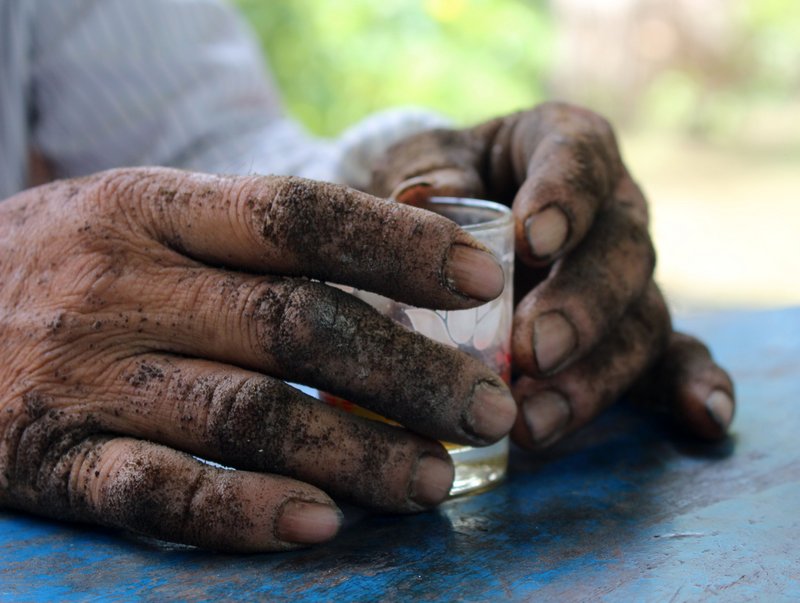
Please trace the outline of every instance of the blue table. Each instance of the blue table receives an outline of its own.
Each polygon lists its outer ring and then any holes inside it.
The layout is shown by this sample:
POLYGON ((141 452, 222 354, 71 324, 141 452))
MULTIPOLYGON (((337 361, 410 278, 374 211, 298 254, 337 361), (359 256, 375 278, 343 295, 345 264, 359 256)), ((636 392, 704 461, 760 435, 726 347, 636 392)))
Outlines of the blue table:
POLYGON ((512 454, 512 473, 505 485, 479 496, 450 501, 437 512, 408 517, 370 517, 351 510, 343 534, 328 546, 284 554, 248 556, 225 556, 122 537, 106 531, 63 525, 20 514, 0 511, 0 600, 267 600, 485 600, 508 599, 652 601, 731 600, 800 600, 800 308, 779 311, 715 314, 685 318, 678 323, 709 340, 716 355, 734 373, 740 404, 732 439, 718 446, 701 445, 677 438, 667 429, 627 409, 615 409, 560 454, 546 461, 535 461, 523 454, 512 454))

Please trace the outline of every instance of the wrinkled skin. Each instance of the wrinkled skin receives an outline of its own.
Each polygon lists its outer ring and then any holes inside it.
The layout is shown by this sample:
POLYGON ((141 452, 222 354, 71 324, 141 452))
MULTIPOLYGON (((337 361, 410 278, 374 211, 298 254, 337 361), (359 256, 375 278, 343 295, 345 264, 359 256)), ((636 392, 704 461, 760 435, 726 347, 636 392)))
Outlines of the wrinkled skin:
POLYGON ((696 339, 672 331, 667 307, 652 277, 656 257, 648 232, 648 204, 622 161, 612 129, 605 119, 589 111, 563 103, 549 103, 464 130, 435 130, 416 135, 392 147, 376 168, 371 192, 415 205, 434 195, 487 198, 511 205, 516 222, 515 312, 512 353, 519 376, 512 389, 521 409, 512 433, 516 443, 533 450, 549 447, 584 425, 632 387, 638 403, 671 416, 689 433, 710 441, 725 437, 734 413, 733 385, 727 374, 715 364, 707 349, 696 339))
POLYGON ((502 270, 484 248, 445 219, 338 186, 282 177, 222 178, 156 168, 117 170, 29 189, 0 205, 0 504, 57 518, 108 525, 164 539, 225 550, 254 551, 282 549, 327 540, 336 534, 341 517, 329 494, 380 510, 403 513, 432 507, 444 499, 453 480, 453 464, 436 438, 475 444, 492 443, 511 429, 517 410, 503 381, 474 359, 398 327, 362 302, 320 281, 348 284, 421 305, 445 308, 473 307, 496 296, 502 288, 502 270), (325 406, 284 383, 284 379, 335 392, 402 423, 407 429, 370 422, 325 406), (193 455, 241 470, 235 471, 203 463, 193 455))
POLYGON ((654 260, 644 199, 622 164, 609 126, 599 117, 571 106, 552 104, 465 130, 429 132, 393 148, 377 171, 374 192, 410 203, 435 193, 490 197, 512 204, 517 219, 518 293, 513 342, 519 377, 513 386, 521 414, 503 383, 476 360, 398 327, 364 304, 321 281, 352 285, 419 305, 448 309, 472 307, 495 297, 503 285, 501 268, 478 244, 442 217, 340 187, 293 178, 222 178, 162 169, 118 170, 29 190, 0 203, 0 505, 58 518, 106 525, 179 542, 232 551, 278 550, 328 540, 339 528, 339 514, 328 493, 380 510, 403 513, 432 507, 444 499, 453 480, 453 466, 437 439, 476 444, 493 442, 513 428, 514 439, 531 449, 547 446, 584 424, 631 385, 644 402, 672 415, 696 435, 713 440, 724 436, 733 414, 733 390, 729 379, 697 340, 671 332, 668 313, 651 277, 654 260), (401 423, 406 429, 365 421, 324 406, 285 384, 286 379, 334 392, 401 423), (196 456, 239 469, 234 471, 202 463, 196 456))

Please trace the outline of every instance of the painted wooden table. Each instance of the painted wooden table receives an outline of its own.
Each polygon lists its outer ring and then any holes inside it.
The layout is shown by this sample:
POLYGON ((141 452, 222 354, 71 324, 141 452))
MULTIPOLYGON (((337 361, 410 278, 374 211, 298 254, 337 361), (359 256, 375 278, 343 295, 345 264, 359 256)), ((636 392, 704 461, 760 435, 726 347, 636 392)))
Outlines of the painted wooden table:
POLYGON ((505 484, 488 493, 449 502, 436 512, 408 517, 369 517, 350 510, 342 535, 328 546, 286 554, 227 556, 145 542, 106 531, 64 525, 14 513, 0 511, 0 600, 38 601, 201 600, 485 600, 512 599, 641 601, 748 600, 800 600, 800 308, 779 311, 713 314, 682 319, 678 324, 708 339, 717 357, 734 373, 740 405, 731 440, 719 446, 703 446, 677 438, 669 430, 629 410, 617 409, 607 414, 577 442, 546 463, 515 453, 512 457, 512 473, 505 484))

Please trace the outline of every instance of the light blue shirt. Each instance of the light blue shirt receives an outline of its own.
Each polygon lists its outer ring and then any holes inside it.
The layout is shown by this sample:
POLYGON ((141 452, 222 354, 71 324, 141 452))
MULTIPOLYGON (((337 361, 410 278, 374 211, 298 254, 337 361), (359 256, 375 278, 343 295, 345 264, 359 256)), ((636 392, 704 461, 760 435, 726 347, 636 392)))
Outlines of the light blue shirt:
POLYGON ((49 160, 57 177, 74 177, 118 166, 163 165, 210 172, 291 174, 361 186, 367 184, 371 159, 388 145, 406 134, 445 123, 438 116, 419 110, 394 111, 373 116, 333 140, 316 139, 284 114, 277 92, 254 38, 234 10, 220 0, 0 0, 0 200, 24 188, 28 180, 28 150, 34 148, 49 160))

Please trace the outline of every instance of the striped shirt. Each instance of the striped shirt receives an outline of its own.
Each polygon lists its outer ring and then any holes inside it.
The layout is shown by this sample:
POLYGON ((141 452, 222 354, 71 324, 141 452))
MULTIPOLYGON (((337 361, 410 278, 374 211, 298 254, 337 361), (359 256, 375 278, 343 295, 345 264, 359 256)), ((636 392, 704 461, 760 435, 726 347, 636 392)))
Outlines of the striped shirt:
POLYGON ((421 110, 396 110, 377 114, 352 127, 336 140, 316 139, 283 113, 277 90, 252 35, 235 11, 221 0, 0 0, 0 200, 26 187, 28 180, 28 152, 32 148, 48 159, 57 177, 72 177, 120 166, 159 165, 211 172, 292 174, 364 187, 368 181, 371 160, 394 141, 413 132, 445 124, 441 117, 421 110))

